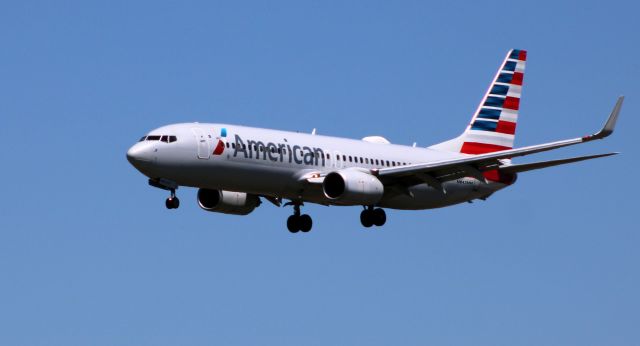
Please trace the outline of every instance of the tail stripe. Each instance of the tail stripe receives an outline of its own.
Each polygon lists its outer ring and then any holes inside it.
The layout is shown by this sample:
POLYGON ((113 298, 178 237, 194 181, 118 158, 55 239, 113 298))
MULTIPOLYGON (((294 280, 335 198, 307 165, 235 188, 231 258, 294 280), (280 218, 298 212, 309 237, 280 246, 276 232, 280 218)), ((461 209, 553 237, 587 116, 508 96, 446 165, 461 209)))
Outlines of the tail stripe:
POLYGON ((510 59, 514 59, 522 61, 526 61, 526 58, 527 54, 525 50, 513 49, 510 54, 509 57, 510 59))
POLYGON ((509 85, 497 84, 493 86, 490 92, 490 94, 495 95, 504 95, 506 96, 509 90, 509 85))
POLYGON ((480 154, 504 150, 513 148, 520 104, 525 66, 527 58, 527 51, 514 49, 508 52, 466 129, 461 135, 453 139, 431 146, 433 149, 459 152, 467 154, 480 154))
POLYGON ((526 59, 526 51, 514 49, 509 52, 498 73, 466 132, 465 139, 461 149, 462 153, 472 154, 491 152, 498 148, 509 149, 513 147, 521 93, 522 89, 523 75, 526 59))

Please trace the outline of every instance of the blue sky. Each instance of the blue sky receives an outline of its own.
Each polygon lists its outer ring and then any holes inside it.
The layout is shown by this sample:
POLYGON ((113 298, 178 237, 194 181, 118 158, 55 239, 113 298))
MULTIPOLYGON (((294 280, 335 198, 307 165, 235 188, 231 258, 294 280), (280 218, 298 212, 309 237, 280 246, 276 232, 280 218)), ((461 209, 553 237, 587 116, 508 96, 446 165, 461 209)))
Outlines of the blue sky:
POLYGON ((640 341, 637 201, 640 190, 631 174, 639 169, 637 144, 639 59, 637 4, 631 1, 521 2, 331 2, 321 1, 263 2, 77 1, 36 2, 3 2, 0 12, 0 120, 3 196, 0 200, 0 345, 391 345, 637 345, 640 341), (165 192, 147 186, 145 178, 126 163, 125 152, 143 133, 165 124, 188 121, 223 122, 352 137, 381 134, 395 143, 429 145, 457 135, 468 121, 507 49, 521 48, 529 51, 516 144, 520 146, 583 135, 599 128, 620 93, 627 96, 617 132, 607 140, 517 160, 526 161, 614 151, 623 155, 520 175, 517 184, 483 202, 417 212, 389 211, 386 227, 366 230, 359 225, 359 208, 306 206, 315 221, 312 233, 290 235, 284 225, 290 210, 265 204, 247 217, 205 213, 195 204, 195 190, 179 189, 182 206, 177 212, 164 210, 165 192))

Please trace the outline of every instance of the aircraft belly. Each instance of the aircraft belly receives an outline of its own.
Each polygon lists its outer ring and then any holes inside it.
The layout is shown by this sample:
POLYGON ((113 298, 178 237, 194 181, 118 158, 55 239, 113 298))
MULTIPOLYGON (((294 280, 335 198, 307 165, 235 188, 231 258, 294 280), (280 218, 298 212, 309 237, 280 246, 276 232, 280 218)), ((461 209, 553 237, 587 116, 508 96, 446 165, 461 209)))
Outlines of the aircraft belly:
POLYGON ((487 197, 496 191, 505 187, 506 185, 494 183, 485 184, 473 178, 464 178, 442 184, 446 192, 432 187, 426 184, 416 185, 408 189, 409 193, 390 190, 377 205, 384 208, 411 210, 430 209, 443 207, 468 201, 475 199, 487 197))

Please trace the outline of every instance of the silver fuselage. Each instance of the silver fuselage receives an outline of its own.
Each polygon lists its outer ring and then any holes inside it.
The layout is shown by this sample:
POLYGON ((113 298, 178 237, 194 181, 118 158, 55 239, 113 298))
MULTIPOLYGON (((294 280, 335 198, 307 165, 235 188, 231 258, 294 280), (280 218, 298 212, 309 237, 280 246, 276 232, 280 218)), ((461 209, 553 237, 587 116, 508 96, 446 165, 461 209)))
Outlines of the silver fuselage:
MULTIPOLYGON (((127 153, 128 159, 138 170, 151 179, 167 179, 183 186, 244 192, 257 195, 330 205, 339 203, 333 202, 324 195, 321 184, 308 183, 310 177, 344 169, 356 169, 366 171, 395 166, 448 160, 467 156, 463 154, 414 147, 301 133, 223 124, 186 123, 165 126, 151 131, 147 136, 175 136, 176 141, 147 140, 136 143, 127 153)), ((508 185, 494 182, 485 183, 469 176, 444 183, 444 189, 436 189, 426 184, 418 184, 397 189, 392 187, 385 190, 384 196, 377 206, 396 209, 426 209, 446 206, 488 196, 508 185)))

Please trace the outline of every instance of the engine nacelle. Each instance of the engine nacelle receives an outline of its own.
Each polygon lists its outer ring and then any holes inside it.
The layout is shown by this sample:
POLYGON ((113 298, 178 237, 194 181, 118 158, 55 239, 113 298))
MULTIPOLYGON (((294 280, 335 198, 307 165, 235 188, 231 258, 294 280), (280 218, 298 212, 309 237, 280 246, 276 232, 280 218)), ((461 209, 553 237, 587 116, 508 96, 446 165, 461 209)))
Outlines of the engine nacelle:
POLYGON ((221 190, 214 190, 201 188, 198 191, 197 197, 199 206, 206 211, 237 215, 246 215, 250 213, 260 204, 260 200, 258 196, 241 192, 237 192, 221 190))
POLYGON ((330 173, 325 177, 322 186, 324 194, 328 199, 335 201, 343 205, 374 205, 379 202, 383 195, 384 191, 384 187, 378 178, 370 174, 360 171, 347 169, 330 173))

